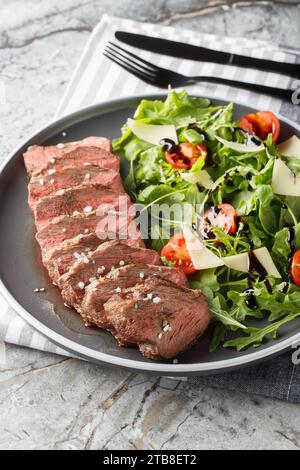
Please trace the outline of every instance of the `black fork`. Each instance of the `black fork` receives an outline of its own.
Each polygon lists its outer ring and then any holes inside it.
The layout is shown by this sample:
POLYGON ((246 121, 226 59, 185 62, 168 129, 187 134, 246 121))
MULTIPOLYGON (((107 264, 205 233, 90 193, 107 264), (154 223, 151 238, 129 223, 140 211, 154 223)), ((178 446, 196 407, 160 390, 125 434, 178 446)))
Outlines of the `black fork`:
POLYGON ((230 86, 230 87, 241 88, 263 94, 274 96, 291 101, 294 90, 290 89, 277 88, 273 87, 223 78, 202 75, 189 77, 178 73, 155 65, 139 57, 131 52, 116 44, 109 42, 104 51, 105 56, 135 76, 148 84, 161 88, 168 88, 169 85, 174 88, 182 86, 191 85, 201 82, 208 82, 230 86))

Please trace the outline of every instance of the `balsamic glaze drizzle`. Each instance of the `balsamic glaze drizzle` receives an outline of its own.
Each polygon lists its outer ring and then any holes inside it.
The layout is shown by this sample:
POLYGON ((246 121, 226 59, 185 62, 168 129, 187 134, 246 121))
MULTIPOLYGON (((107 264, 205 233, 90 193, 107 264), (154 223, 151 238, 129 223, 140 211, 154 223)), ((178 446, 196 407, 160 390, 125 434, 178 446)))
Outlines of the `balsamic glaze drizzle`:
POLYGON ((264 278, 267 276, 267 272, 263 265, 260 262, 256 256, 254 252, 255 251, 250 250, 248 253, 249 265, 249 272, 252 273, 257 273, 264 278))
POLYGON ((256 310, 258 307, 258 305, 256 297, 254 294, 254 292, 252 280, 250 276, 248 278, 248 288, 244 291, 247 295, 247 297, 245 301, 246 306, 250 309, 252 310, 256 310))
POLYGON ((256 297, 254 294, 254 290, 253 288, 249 288, 245 290, 246 295, 247 293, 247 298, 245 301, 246 306, 250 309, 253 310, 254 310, 258 309, 258 305, 256 297))
POLYGON ((163 151, 168 151, 175 152, 178 150, 178 146, 177 145, 173 140, 168 138, 163 138, 165 139, 161 139, 159 143, 162 148, 163 151))
MULTIPOLYGON (((254 246, 252 241, 250 241, 250 251, 248 252, 249 266, 249 273, 258 273, 263 280, 267 275, 267 271, 257 258, 253 250, 254 246)), ((248 294, 247 298, 245 302, 248 308, 255 311, 258 307, 256 296, 254 294, 254 290, 252 286, 252 280, 250 275, 248 278, 248 289, 245 290, 245 293, 248 294)), ((272 288, 268 280, 266 278, 264 282, 268 291, 272 294, 272 288)))

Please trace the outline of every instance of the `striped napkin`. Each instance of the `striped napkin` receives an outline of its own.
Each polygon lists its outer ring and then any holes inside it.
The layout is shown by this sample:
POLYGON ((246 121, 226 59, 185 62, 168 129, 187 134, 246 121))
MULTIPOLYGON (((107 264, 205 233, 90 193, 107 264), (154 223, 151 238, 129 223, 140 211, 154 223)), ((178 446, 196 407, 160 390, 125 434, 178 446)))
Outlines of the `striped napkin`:
MULTIPOLYGON (((56 113, 56 117, 62 116, 77 110, 84 106, 102 102, 114 98, 132 95, 141 95, 162 91, 140 81, 104 57, 102 53, 105 46, 109 40, 115 41, 114 32, 120 30, 156 36, 220 50, 279 61, 296 62, 296 55, 290 54, 273 45, 260 41, 238 38, 222 37, 169 27, 162 27, 154 24, 140 23, 133 21, 104 15, 101 21, 95 28, 90 37, 70 83, 56 113)), ((274 73, 269 73, 253 70, 241 69, 235 66, 223 66, 210 63, 202 63, 162 56, 149 52, 133 50, 135 53, 150 61, 167 68, 173 69, 188 75, 198 75, 205 74, 263 84, 283 87, 288 85, 290 79, 274 73)), ((32 348, 69 356, 69 353, 54 345, 50 341, 26 324, 6 303, 0 295, 0 341, 26 346, 32 348)), ((282 104, 279 99, 242 90, 231 89, 227 86, 202 83, 189 88, 189 92, 241 103, 250 103, 253 107, 269 109, 279 113, 282 104)), ((212 385, 227 387, 226 382, 220 380, 212 385)), ((256 393, 268 394, 267 390, 263 389, 256 393)), ((284 393, 279 397, 284 399, 284 393)))

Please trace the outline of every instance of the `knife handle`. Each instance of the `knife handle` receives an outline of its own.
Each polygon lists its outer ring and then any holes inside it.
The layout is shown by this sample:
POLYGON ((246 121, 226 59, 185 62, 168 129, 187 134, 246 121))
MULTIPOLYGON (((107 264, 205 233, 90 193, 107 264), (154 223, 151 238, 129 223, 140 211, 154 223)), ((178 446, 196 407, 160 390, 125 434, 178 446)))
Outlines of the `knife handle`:
POLYGON ((233 65, 247 68, 251 68, 258 69, 268 72, 273 72, 287 75, 295 77, 300 79, 300 64, 281 62, 277 62, 272 60, 262 59, 233 54, 231 54, 229 58, 228 65, 233 65))
POLYGON ((256 84, 222 78, 216 77, 201 76, 197 77, 192 77, 190 83, 201 82, 205 82, 216 83, 229 86, 230 87, 241 88, 258 93, 274 96, 283 99, 292 101, 292 96, 295 90, 290 89, 286 89, 271 87, 263 85, 256 84))

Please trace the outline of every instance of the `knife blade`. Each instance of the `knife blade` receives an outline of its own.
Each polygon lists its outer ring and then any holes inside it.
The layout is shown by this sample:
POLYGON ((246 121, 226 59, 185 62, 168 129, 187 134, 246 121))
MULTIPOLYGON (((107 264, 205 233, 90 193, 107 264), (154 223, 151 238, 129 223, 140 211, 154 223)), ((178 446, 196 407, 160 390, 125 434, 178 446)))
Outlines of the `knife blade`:
POLYGON ((279 73, 297 78, 300 78, 300 64, 290 63, 257 58, 215 50, 203 47, 155 37, 121 31, 116 31, 115 36, 118 40, 131 46, 141 49, 174 57, 205 62, 211 62, 226 65, 233 65, 245 68, 251 68, 263 70, 263 71, 279 73))

